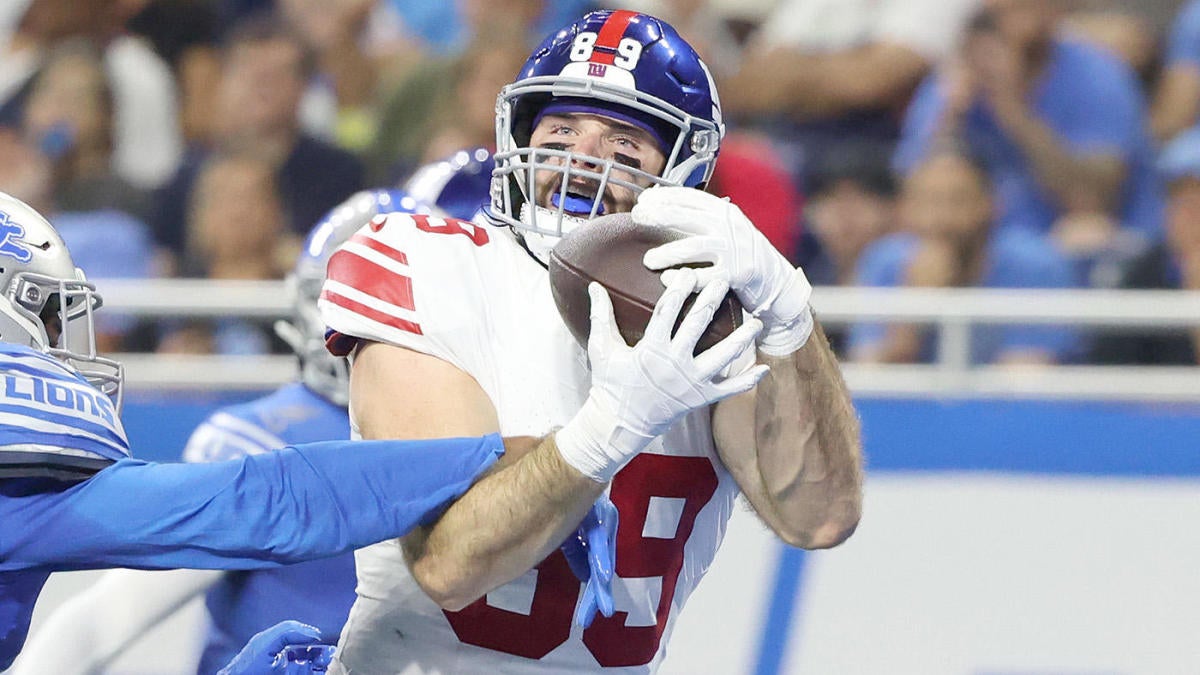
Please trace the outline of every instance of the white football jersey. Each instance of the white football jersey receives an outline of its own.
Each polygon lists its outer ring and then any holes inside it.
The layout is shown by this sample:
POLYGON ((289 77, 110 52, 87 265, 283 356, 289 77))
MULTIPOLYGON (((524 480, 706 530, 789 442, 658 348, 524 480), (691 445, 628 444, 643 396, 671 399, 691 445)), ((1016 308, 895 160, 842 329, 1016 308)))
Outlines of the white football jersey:
MULTIPOLYGON (((722 538, 739 488, 715 455, 708 409, 689 415, 620 471, 610 485, 610 496, 620 513, 613 589, 616 613, 610 619, 599 615, 586 631, 571 621, 582 587, 558 551, 532 570, 458 612, 444 612, 423 593, 407 571, 398 541, 384 542, 357 552, 358 596, 339 645, 340 668, 350 673, 474 673, 653 672, 665 655, 665 645, 678 612, 710 564, 722 538)), ((569 421, 585 399, 590 382, 586 353, 573 339, 556 311, 546 271, 505 227, 427 216, 389 213, 363 228, 332 257, 320 304, 334 352, 350 351, 357 338, 385 342, 443 358, 474 377, 495 405, 503 435, 543 435, 569 421)))

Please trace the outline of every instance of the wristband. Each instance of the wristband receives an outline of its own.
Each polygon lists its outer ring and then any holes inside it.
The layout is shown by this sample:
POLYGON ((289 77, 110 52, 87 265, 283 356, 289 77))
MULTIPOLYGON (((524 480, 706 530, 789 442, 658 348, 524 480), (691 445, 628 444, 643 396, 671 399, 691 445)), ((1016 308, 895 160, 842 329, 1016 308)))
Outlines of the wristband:
POLYGON ((795 268, 786 286, 768 306, 761 308, 757 315, 764 320, 765 328, 758 340, 758 349, 769 355, 779 357, 786 356, 804 347, 814 328, 814 319, 808 303, 811 296, 812 289, 801 268, 795 268))
POLYGON ((606 411, 590 396, 576 415, 555 434, 555 442, 560 454, 567 463, 584 475, 599 483, 607 483, 630 459, 644 448, 653 439, 630 430, 618 424, 616 416, 606 411))

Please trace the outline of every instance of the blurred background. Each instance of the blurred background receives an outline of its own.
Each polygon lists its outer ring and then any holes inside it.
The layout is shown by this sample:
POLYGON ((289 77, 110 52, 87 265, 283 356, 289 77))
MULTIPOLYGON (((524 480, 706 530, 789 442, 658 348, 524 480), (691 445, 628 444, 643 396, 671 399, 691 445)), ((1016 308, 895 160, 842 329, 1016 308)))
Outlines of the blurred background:
MULTIPOLYGON (((802 554, 771 541, 747 512, 735 517, 713 571, 684 612, 664 671, 682 673, 1158 674, 1200 672, 1200 533, 1200 361, 1200 0, 635 0, 619 5, 665 18, 699 49, 716 77, 729 130, 710 190, 731 197, 817 287, 813 301, 843 361, 863 417, 869 470, 864 524, 852 540, 834 551, 802 554)), ((281 287, 304 235, 322 214, 359 189, 400 185, 420 167, 463 150, 494 146, 494 99, 541 38, 601 3, 572 0, 1 0, 0 22, 0 187, 46 213, 107 299, 101 348, 127 362, 132 393, 124 414, 137 455, 174 462, 192 428, 217 406, 251 398, 295 377, 295 359, 270 325, 289 310, 281 287)), ((203 607, 158 631, 111 673, 191 673, 203 607)), ((63 574, 42 601, 48 607, 89 581, 63 574)))

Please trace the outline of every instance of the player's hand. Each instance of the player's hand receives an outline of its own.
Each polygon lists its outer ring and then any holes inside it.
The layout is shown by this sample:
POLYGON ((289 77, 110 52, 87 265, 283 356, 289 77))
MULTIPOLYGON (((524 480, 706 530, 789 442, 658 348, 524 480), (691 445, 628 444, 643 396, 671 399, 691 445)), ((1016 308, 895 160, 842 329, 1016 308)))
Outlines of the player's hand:
MULTIPOLYGON (((268 675, 303 672, 295 669, 288 670, 288 663, 298 663, 288 658, 287 653, 290 647, 319 646, 322 640, 320 632, 317 628, 294 620, 281 622, 253 636, 231 662, 218 672, 218 675, 268 675)), ((328 666, 332 659, 332 650, 317 650, 312 652, 311 660, 304 661, 310 666, 328 666)))
POLYGON ((556 434, 556 444, 565 461, 596 482, 608 482, 622 466, 687 413, 753 388, 768 369, 758 365, 727 377, 720 376, 754 341, 762 327, 761 321, 750 319, 723 340, 701 354, 692 356, 696 345, 729 288, 720 277, 705 285, 672 338, 672 331, 684 303, 698 285, 695 271, 686 269, 674 275, 654 309, 641 340, 632 348, 626 345, 616 326, 611 301, 603 287, 593 282, 588 288, 591 301, 591 329, 587 348, 593 377, 589 395, 580 411, 556 434))
MULTIPOLYGON (((702 285, 715 278, 724 278, 748 312, 763 321, 764 329, 758 343, 759 349, 771 355, 782 356, 792 353, 804 345, 813 329, 813 318, 808 304, 812 289, 803 272, 790 263, 733 203, 697 189, 681 187, 656 187, 642 192, 631 213, 632 219, 639 224, 669 228, 691 235, 659 246, 645 253, 643 262, 649 269, 663 269, 683 264, 712 263, 709 267, 695 269, 702 285)), ((679 270, 666 270, 663 274, 663 283, 668 283, 679 270)))
POLYGON ((575 611, 574 621, 584 629, 590 625, 597 611, 608 617, 612 617, 614 609, 611 582, 615 567, 615 544, 618 522, 618 512, 615 506, 606 496, 602 495, 588 513, 575 532, 564 542, 562 549, 574 574, 587 585, 575 611))

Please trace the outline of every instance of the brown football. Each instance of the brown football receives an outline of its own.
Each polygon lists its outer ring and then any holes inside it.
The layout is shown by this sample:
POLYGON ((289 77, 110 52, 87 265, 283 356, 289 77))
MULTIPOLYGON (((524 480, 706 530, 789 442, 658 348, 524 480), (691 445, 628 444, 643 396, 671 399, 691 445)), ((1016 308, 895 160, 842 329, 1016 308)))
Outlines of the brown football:
MULTIPOLYGON (((600 217, 564 236, 551 252, 549 264, 550 284, 559 313, 577 341, 586 347, 590 326, 590 301, 586 286, 596 280, 608 290, 613 306, 617 326, 623 338, 631 346, 641 339, 654 307, 664 290, 659 271, 647 269, 642 261, 646 251, 685 235, 666 229, 635 224, 627 212, 600 217)), ((725 297, 697 346, 696 353, 707 350, 742 324, 742 307, 732 291, 725 297)), ((695 292, 685 304, 680 321, 695 300, 695 292)))

